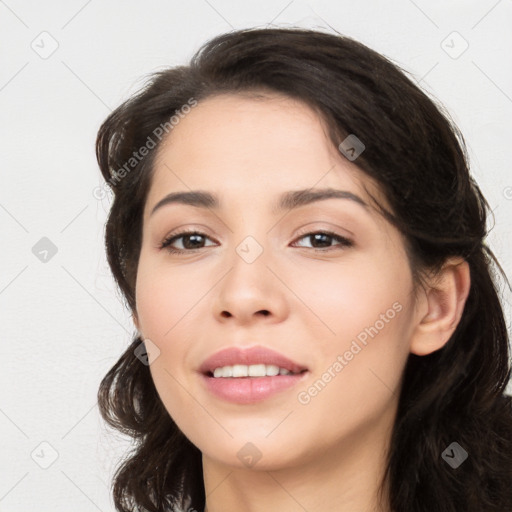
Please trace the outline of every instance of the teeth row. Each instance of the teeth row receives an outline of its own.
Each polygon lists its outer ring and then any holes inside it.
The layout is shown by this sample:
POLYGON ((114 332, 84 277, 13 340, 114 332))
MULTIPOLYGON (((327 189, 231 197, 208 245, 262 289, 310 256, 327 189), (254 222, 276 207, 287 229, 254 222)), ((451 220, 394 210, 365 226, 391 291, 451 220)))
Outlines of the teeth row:
POLYGON ((292 373, 288 370, 274 365, 257 364, 253 365, 239 365, 227 366, 215 368, 213 375, 215 377, 260 377, 282 375, 288 375, 292 373))

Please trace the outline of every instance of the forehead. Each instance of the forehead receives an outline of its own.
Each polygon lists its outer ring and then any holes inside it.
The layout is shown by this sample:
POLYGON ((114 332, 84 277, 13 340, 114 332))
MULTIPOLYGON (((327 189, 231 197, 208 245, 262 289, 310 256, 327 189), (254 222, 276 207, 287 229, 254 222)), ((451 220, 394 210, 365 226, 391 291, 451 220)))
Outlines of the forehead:
POLYGON ((378 198, 382 199, 377 186, 354 164, 341 155, 328 136, 327 127, 318 114, 310 107, 304 103, 279 94, 254 96, 246 94, 224 94, 203 100, 187 114, 182 117, 159 147, 147 203, 148 208, 171 190, 205 189, 244 200, 248 197, 271 201, 274 195, 286 190, 333 187, 352 191, 368 200, 363 184, 378 198))

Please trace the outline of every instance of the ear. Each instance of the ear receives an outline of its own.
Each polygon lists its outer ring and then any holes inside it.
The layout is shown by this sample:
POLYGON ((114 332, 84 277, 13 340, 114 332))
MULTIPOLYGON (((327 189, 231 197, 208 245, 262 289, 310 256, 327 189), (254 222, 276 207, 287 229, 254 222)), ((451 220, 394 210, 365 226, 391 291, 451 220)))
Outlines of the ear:
POLYGON ((448 341, 455 330, 461 318, 470 288, 470 275, 469 264, 463 258, 449 258, 441 270, 429 284, 427 290, 422 292, 418 299, 416 321, 410 344, 410 351, 417 355, 426 355, 442 348, 448 341))

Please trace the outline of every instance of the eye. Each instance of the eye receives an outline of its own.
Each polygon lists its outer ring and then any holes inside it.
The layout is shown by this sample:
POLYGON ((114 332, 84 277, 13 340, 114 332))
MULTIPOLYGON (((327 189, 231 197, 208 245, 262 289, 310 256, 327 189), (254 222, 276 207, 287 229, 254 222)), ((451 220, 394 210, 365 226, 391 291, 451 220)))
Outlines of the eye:
POLYGON ((333 232, 327 231, 319 231, 315 232, 311 232, 304 234, 296 240, 308 239, 313 246, 314 247, 310 247, 316 251, 325 252, 341 247, 349 247, 353 246, 353 242, 346 238, 333 232), (338 246, 332 246, 331 242, 336 241, 338 242, 338 246))
POLYGON ((204 247, 204 241, 209 238, 206 234, 196 231, 182 231, 172 235, 164 240, 160 245, 160 249, 165 249, 172 253, 180 253, 187 252, 204 247), (182 239, 181 243, 182 247, 178 248, 172 246, 177 241, 182 239))
MULTIPOLYGON (((206 246, 205 243, 206 240, 211 240, 207 235, 201 232, 192 230, 188 230, 176 233, 166 238, 160 245, 160 249, 165 249, 171 253, 181 253, 190 252, 196 249, 200 249, 206 246), (182 247, 173 247, 173 245, 180 241, 182 247)), ((349 247, 353 246, 353 242, 346 238, 333 232, 327 231, 318 231, 316 232, 309 232, 300 236, 297 240, 309 239, 313 250, 321 252, 325 252, 342 247, 349 247), (338 244, 333 246, 331 242, 338 242, 338 244)), ((209 245, 216 245, 214 243, 209 245)), ((304 245, 298 245, 304 247, 304 245)))

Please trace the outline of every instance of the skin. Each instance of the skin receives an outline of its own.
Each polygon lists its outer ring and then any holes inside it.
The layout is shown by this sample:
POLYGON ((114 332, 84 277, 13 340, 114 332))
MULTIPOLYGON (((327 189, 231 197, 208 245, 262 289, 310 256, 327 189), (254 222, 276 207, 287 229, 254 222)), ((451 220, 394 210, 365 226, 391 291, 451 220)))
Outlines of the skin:
MULTIPOLYGON (((439 277, 414 297, 414 287, 402 235, 371 207, 365 208, 348 199, 331 198, 277 214, 270 209, 280 194, 291 190, 329 187, 352 192, 371 204, 365 186, 388 208, 388 204, 377 186, 333 146, 319 117, 306 105, 284 96, 222 95, 202 101, 176 125, 160 148, 144 212, 143 235, 136 286, 136 311, 132 312, 138 331, 161 351, 149 368, 162 402, 178 426, 202 452, 208 512, 251 511, 365 512, 390 510, 385 499, 380 504, 376 496, 396 411, 403 369, 409 354, 425 355, 444 346, 461 317, 470 284, 468 263, 458 259, 449 260, 439 277), (207 357, 228 346, 249 347, 257 344, 269 347, 308 367, 309 373, 299 385, 257 404, 236 405, 212 396, 204 387, 196 370, 207 357), (220 210, 177 204, 166 205, 150 215, 154 206, 169 192, 204 190, 219 195, 220 210), (397 302, 402 308, 336 373, 332 368, 361 332, 373 325, 397 302), (180 228, 195 229, 205 234, 196 249, 183 254, 171 254, 159 245, 180 228), (248 264, 236 251, 237 246, 250 234, 264 250, 254 262, 248 264), (306 405, 298 401, 298 393, 311 387, 331 367, 331 379, 306 405), (353 240, 353 247, 342 246, 333 238, 318 242, 305 234, 328 230, 353 240), (236 455, 250 441, 262 456, 252 467, 236 455)), ((180 238, 172 246, 187 251, 191 238, 180 238)))

